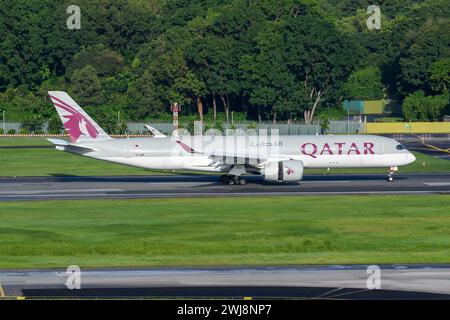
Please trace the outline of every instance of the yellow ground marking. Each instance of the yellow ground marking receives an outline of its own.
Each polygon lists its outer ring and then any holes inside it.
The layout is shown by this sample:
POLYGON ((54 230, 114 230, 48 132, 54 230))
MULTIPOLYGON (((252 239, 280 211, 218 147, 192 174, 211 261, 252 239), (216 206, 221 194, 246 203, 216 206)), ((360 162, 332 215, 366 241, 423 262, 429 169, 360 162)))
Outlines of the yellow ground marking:
POLYGON ((423 144, 429 148, 432 149, 446 153, 449 153, 450 155, 450 148, 444 149, 442 149, 438 147, 428 144, 423 140, 426 140, 422 137, 420 137, 422 144, 423 144))

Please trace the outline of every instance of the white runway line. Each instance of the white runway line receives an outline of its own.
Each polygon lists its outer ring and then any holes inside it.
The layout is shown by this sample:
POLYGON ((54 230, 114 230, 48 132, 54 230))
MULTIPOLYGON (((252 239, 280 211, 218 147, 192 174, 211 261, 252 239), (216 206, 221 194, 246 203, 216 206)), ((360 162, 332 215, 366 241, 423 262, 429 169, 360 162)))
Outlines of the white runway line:
MULTIPOLYGON (((330 184, 347 183, 353 182, 355 181, 345 180, 334 180, 336 181, 331 180, 326 182, 330 184)), ((322 181, 314 181, 302 180, 298 182, 300 183, 298 184, 312 184, 325 183, 322 181)))
POLYGON ((450 182, 425 182, 424 184, 431 187, 450 186, 450 182))
MULTIPOLYGON (((183 187, 193 187, 198 186, 209 185, 213 182, 208 182, 210 181, 206 182, 146 182, 146 184, 153 185, 164 186, 183 187)), ((129 182, 132 183, 136 183, 134 182, 129 182)))

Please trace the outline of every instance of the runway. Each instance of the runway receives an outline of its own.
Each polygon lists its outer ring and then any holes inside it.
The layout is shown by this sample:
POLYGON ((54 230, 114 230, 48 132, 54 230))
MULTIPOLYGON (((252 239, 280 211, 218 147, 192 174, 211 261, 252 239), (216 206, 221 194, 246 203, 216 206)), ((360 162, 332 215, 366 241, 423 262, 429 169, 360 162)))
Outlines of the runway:
POLYGON ((224 267, 187 269, 189 268, 121 269, 98 269, 80 270, 80 289, 69 290, 66 285, 69 274, 63 269, 55 270, 22 270, 0 271, 1 290, 6 297, 24 296, 29 298, 38 297, 149 297, 153 298, 172 297, 212 298, 216 297, 241 298, 247 297, 258 298, 303 298, 326 299, 450 299, 450 265, 380 265, 379 288, 368 288, 367 281, 372 274, 368 272, 366 265, 345 265, 343 266, 298 266, 276 267, 224 267))
POLYGON ((12 178, 0 178, 0 201, 35 200, 54 200, 108 198, 128 199, 155 198, 241 196, 320 195, 334 195, 357 194, 373 195, 406 194, 450 194, 450 174, 438 173, 440 174, 398 174, 394 182, 388 183, 384 174, 346 175, 311 175, 306 177, 298 183, 281 184, 264 182, 261 177, 257 176, 248 177, 248 184, 244 186, 237 185, 231 186, 221 183, 217 175, 178 175, 156 176, 110 176, 104 177, 96 176, 36 177, 12 178))

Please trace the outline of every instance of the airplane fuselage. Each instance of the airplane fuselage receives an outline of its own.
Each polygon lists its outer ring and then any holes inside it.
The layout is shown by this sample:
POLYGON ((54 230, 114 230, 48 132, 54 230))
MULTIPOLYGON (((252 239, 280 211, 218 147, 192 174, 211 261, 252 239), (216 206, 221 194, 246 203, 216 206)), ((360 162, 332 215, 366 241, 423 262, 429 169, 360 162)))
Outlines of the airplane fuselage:
POLYGON ((80 143, 81 146, 93 149, 94 151, 83 153, 83 155, 97 159, 148 169, 188 170, 205 171, 223 171, 222 167, 212 166, 213 161, 209 155, 217 153, 230 155, 265 156, 268 161, 275 161, 279 159, 299 160, 303 163, 304 168, 347 168, 370 167, 396 167, 406 165, 414 161, 415 157, 398 142, 392 139, 378 136, 362 135, 349 135, 347 136, 280 136, 273 140, 269 137, 262 142, 256 139, 249 141, 244 137, 216 137, 212 140, 204 137, 190 137, 177 139, 172 137, 162 138, 140 138, 118 139, 80 143), (196 151, 191 153, 182 149, 176 141, 182 140, 196 151))

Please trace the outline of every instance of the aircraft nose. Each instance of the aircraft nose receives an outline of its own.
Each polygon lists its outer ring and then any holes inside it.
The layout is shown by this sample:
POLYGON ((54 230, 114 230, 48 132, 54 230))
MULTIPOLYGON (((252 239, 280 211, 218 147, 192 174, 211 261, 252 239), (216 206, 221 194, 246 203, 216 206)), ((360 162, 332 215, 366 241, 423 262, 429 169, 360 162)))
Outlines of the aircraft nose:
POLYGON ((411 163, 413 163, 416 159, 416 157, 410 152, 408 152, 407 157, 408 164, 411 163))

